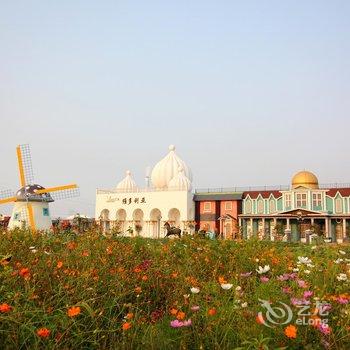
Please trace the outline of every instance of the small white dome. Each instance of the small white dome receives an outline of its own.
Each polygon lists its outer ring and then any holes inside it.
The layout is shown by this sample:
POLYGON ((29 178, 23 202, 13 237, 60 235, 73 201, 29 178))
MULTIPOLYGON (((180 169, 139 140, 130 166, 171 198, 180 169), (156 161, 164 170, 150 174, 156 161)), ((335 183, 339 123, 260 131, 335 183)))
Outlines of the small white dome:
POLYGON ((191 182, 186 176, 182 167, 180 166, 178 169, 178 174, 174 176, 172 180, 170 180, 168 187, 171 190, 177 190, 186 191, 190 192, 192 190, 192 186, 191 182))
POLYGON ((133 179, 131 175, 131 173, 128 169, 128 171, 126 171, 126 177, 117 185, 116 190, 123 192, 121 191, 130 192, 137 191, 138 189, 138 188, 135 181, 133 179))
POLYGON ((174 144, 169 146, 169 151, 168 155, 156 164, 152 171, 151 178, 153 186, 159 189, 167 189, 171 180, 178 174, 178 168, 182 167, 185 176, 192 182, 192 173, 190 169, 183 160, 178 157, 175 152, 175 148, 174 144))

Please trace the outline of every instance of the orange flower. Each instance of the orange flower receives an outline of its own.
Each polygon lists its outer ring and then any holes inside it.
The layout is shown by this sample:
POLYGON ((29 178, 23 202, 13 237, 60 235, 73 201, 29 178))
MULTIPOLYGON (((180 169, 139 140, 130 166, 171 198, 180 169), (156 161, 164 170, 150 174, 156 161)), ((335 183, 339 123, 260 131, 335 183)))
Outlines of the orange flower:
POLYGON ((171 308, 170 310, 170 314, 172 315, 176 315, 178 312, 179 311, 175 308, 171 308))
POLYGON ((291 338, 295 339, 297 335, 297 329, 294 325, 290 325, 286 327, 284 331, 285 335, 289 338, 291 338))
POLYGON ((147 281, 148 279, 149 278, 145 275, 143 275, 142 279, 143 281, 147 281))
POLYGON ((173 272, 171 275, 172 278, 174 279, 178 277, 178 273, 177 272, 173 272))
POLYGON ((184 312, 180 311, 176 314, 178 315, 176 316, 178 320, 184 320, 186 316, 186 314, 184 312))
POLYGON ((130 322, 126 322, 122 325, 122 329, 125 331, 131 328, 132 326, 130 322))
POLYGON ((264 319, 262 315, 260 314, 259 313, 256 317, 256 322, 259 324, 264 324, 264 319))
POLYGON ((112 255, 113 251, 113 248, 109 246, 106 248, 106 251, 107 255, 112 255))
POLYGON ((82 256, 86 257, 89 256, 89 252, 86 250, 85 249, 82 253, 82 256))
POLYGON ((0 313, 7 313, 11 311, 12 309, 13 308, 9 305, 5 303, 1 304, 0 305, 0 313))
POLYGON ((138 273, 142 271, 142 269, 138 267, 135 267, 134 270, 135 273, 138 273))
POLYGON ((58 261, 57 263, 57 267, 58 269, 62 268, 63 264, 63 262, 62 261, 58 261))
POLYGON ((44 338, 48 338, 50 336, 51 332, 49 329, 45 328, 41 328, 36 331, 38 332, 36 332, 39 337, 44 338))
POLYGON ((135 293, 140 294, 142 291, 141 287, 136 287, 135 289, 135 293))
POLYGON ((72 241, 67 244, 67 248, 70 250, 74 250, 77 246, 78 245, 74 242, 72 241))
POLYGON ((224 277, 221 276, 218 278, 219 284, 226 284, 227 282, 224 277))
POLYGON ((126 319, 131 320, 133 318, 134 314, 133 313, 129 313, 126 315, 126 319))
POLYGON ((318 328, 321 323, 321 318, 316 315, 314 315, 310 317, 313 321, 312 326, 316 328, 318 328))
POLYGON ((22 268, 19 273, 19 275, 25 279, 28 279, 30 276, 30 272, 29 268, 22 268))
POLYGON ((215 308, 212 308, 208 310, 208 315, 210 316, 214 316, 217 312, 215 308))
POLYGON ((77 307, 72 307, 68 309, 67 314, 70 317, 74 317, 80 314, 81 312, 81 310, 79 306, 75 306, 77 307))

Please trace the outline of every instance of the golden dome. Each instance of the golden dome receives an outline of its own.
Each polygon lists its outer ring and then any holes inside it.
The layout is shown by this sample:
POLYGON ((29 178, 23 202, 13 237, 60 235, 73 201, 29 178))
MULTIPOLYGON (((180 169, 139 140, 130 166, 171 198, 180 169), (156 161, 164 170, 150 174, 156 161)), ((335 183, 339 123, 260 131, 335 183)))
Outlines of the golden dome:
POLYGON ((316 176, 312 173, 308 171, 301 171, 299 172, 293 176, 292 183, 292 188, 294 189, 300 187, 304 187, 314 189, 318 189, 319 187, 318 180, 316 176))

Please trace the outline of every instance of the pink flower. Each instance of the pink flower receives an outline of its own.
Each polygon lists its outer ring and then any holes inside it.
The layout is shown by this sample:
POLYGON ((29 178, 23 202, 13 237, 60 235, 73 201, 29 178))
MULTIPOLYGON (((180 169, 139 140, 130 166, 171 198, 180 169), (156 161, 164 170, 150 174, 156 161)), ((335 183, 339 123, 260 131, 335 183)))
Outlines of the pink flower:
POLYGON ((306 299, 312 296, 313 294, 313 292, 311 291, 305 291, 303 294, 304 298, 306 299))
POLYGON ((175 328, 179 328, 183 326, 183 322, 176 319, 177 320, 172 320, 170 323, 171 327, 175 328))
POLYGON ((291 304, 295 306, 305 305, 309 305, 311 301, 304 299, 293 298, 295 297, 291 298, 291 304))
POLYGON ((191 326, 192 324, 192 323, 191 319, 186 320, 184 321, 180 321, 176 319, 177 320, 174 320, 170 322, 170 326, 173 328, 178 328, 191 326))
POLYGON ((194 312, 199 311, 200 307, 201 306, 195 305, 194 304, 191 308, 192 311, 194 312))
POLYGON ((348 304, 349 300, 348 302, 348 299, 340 297, 338 297, 337 300, 338 303, 341 304, 348 304))
POLYGON ((241 273, 240 276, 243 277, 247 277, 251 276, 252 272, 247 272, 245 273, 241 273))
POLYGON ((331 329, 328 324, 322 323, 321 322, 318 328, 323 334, 328 335, 331 333, 331 329))
POLYGON ((291 288, 289 287, 283 287, 282 289, 283 293, 287 294, 291 294, 292 292, 291 288))
POLYGON ((301 288, 307 288, 307 283, 303 280, 297 280, 298 286, 301 288))
POLYGON ((263 277, 260 277, 260 281, 263 283, 267 283, 269 280, 269 278, 265 276, 261 276, 263 277))

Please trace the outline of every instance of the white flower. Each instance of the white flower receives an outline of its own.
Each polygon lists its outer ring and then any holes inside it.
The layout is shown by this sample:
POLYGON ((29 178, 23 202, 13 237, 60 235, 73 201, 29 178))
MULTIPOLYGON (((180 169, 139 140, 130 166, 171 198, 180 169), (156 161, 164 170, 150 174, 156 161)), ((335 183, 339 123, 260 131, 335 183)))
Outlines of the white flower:
POLYGON ((293 272, 299 272, 299 268, 293 268, 293 272))
POLYGON ((306 267, 313 268, 314 266, 314 265, 310 263, 306 265, 308 266, 306 267))
POLYGON ((241 307, 244 308, 248 306, 248 304, 249 303, 245 302, 241 304, 241 307))
POLYGON ((306 274, 310 274, 311 271, 309 270, 304 270, 305 275, 306 274))
POLYGON ((255 258, 255 262, 259 262, 259 261, 258 257, 256 260, 255 258))
POLYGON ((317 249, 317 246, 315 245, 310 248, 313 250, 317 249))
POLYGON ((342 250, 339 250, 339 253, 342 255, 346 255, 346 252, 342 250))
POLYGON ((335 264, 339 264, 343 262, 344 260, 340 258, 339 258, 333 262, 337 263, 335 264))
POLYGON ((347 275, 345 273, 341 273, 336 277, 338 281, 347 281, 347 275))
POLYGON ((44 252, 46 255, 50 255, 51 253, 46 251, 45 249, 44 252))
POLYGON ((195 287, 193 287, 189 290, 191 290, 191 293, 196 294, 198 294, 200 291, 200 289, 195 287))
POLYGON ((307 258, 309 257, 304 257, 300 256, 299 255, 297 264, 310 264, 312 263, 311 259, 307 258))
POLYGON ((224 283, 226 284, 221 284, 221 288, 225 290, 228 290, 232 288, 233 284, 232 284, 224 283))
POLYGON ((269 270, 270 272, 270 267, 269 265, 265 265, 264 267, 259 266, 258 269, 255 270, 259 273, 257 274, 263 274, 268 272, 269 270))
POLYGON ((36 249, 31 249, 31 252, 35 254, 35 252, 36 254, 38 250, 36 249))
POLYGON ((32 250, 36 248, 35 246, 30 246, 29 249, 32 250))
POLYGON ((242 287, 240 286, 238 286, 234 289, 238 292, 242 290, 242 287))

